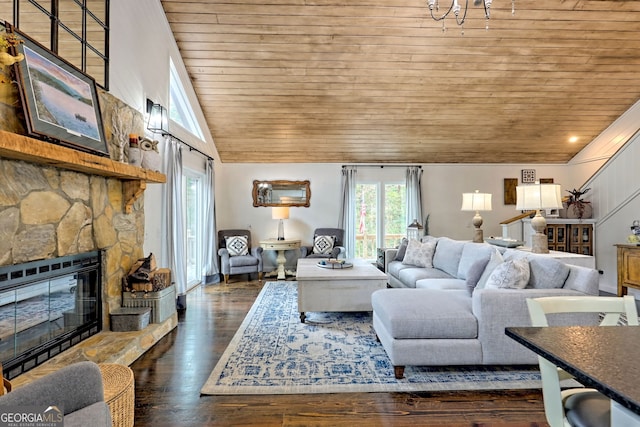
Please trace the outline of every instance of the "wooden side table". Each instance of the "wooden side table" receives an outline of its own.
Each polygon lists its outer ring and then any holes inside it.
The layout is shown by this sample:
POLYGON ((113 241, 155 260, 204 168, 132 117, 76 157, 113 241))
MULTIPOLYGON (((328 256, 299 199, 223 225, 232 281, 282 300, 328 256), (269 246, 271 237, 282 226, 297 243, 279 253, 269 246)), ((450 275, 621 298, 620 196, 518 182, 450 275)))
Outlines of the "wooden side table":
POLYGON ((119 364, 99 364, 103 379, 104 398, 110 409, 113 427, 134 427, 134 407, 135 403, 134 386, 134 378, 133 371, 127 366, 119 364))
POLYGON ((635 245, 623 244, 617 244, 617 271, 618 275, 617 294, 619 296, 627 295, 627 288, 632 287, 630 288, 640 289, 640 247, 635 245))
POLYGON ((260 246, 265 250, 272 250, 277 251, 278 255, 276 260, 278 265, 277 272, 277 280, 286 280, 286 274, 292 275, 296 274, 294 272, 285 270, 285 250, 295 250, 300 248, 301 244, 301 240, 286 240, 268 239, 260 241, 260 246))

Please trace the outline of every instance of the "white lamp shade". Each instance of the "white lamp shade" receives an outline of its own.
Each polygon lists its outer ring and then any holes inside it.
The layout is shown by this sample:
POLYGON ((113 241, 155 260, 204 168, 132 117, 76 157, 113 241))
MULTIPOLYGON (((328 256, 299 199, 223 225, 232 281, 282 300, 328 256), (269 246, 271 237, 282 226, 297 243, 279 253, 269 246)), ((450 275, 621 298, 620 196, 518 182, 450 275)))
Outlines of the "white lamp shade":
POLYGON ((286 207, 272 207, 272 219, 288 219, 289 217, 289 207, 284 206, 286 207))
POLYGON ((561 186, 558 184, 540 184, 516 186, 516 191, 517 195, 516 210, 531 210, 554 209, 558 209, 562 208, 561 186))
POLYGON ((473 193, 463 193, 463 197, 461 211, 491 211, 492 209, 491 200, 493 195, 489 193, 481 193, 477 190, 473 193))

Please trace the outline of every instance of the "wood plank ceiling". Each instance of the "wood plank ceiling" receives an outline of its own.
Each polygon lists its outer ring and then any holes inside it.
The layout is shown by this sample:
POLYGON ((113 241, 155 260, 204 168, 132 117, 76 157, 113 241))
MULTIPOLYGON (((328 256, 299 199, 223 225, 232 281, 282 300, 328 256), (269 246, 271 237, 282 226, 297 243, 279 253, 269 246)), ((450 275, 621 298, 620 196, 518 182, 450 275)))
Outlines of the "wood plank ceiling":
POLYGON ((640 98, 640 0, 515 0, 515 15, 510 0, 494 0, 488 32, 481 9, 471 5, 463 33, 448 17, 445 30, 428 16, 427 0, 161 0, 223 162, 466 163, 565 163, 640 98), (568 142, 573 135, 578 142, 568 142))

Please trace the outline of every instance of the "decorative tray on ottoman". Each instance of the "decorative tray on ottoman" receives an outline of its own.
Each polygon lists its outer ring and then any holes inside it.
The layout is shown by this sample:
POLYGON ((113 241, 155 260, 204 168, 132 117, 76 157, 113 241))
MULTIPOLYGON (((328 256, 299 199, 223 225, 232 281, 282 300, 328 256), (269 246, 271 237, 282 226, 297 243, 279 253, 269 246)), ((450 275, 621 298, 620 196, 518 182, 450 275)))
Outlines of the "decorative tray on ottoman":
POLYGON ((500 246, 508 248, 515 248, 519 246, 523 246, 525 242, 515 240, 507 239, 493 238, 489 238, 485 241, 493 245, 500 246))
POLYGON ((345 261, 346 260, 340 260, 330 259, 328 260, 322 260, 317 263, 317 266, 322 268, 333 269, 342 269, 349 268, 353 267, 353 264, 345 261))

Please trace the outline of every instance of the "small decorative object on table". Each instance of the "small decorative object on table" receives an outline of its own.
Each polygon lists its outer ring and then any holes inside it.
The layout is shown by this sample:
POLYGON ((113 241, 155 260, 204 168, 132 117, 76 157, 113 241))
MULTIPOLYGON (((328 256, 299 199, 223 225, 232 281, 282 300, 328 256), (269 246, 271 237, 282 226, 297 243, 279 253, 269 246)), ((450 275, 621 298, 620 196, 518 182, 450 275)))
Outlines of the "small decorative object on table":
POLYGON ((640 243, 640 220, 634 220, 631 227, 632 234, 628 236, 627 240, 628 240, 629 243, 640 243))
POLYGON ((319 261, 317 265, 322 268, 333 269, 340 269, 349 268, 353 267, 353 264, 345 261, 346 260, 331 259, 327 259, 329 260, 323 260, 319 261))
POLYGON ((491 237, 487 239, 486 238, 486 242, 493 245, 509 248, 515 248, 524 245, 524 242, 506 238, 497 238, 491 237))

